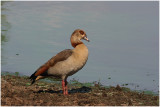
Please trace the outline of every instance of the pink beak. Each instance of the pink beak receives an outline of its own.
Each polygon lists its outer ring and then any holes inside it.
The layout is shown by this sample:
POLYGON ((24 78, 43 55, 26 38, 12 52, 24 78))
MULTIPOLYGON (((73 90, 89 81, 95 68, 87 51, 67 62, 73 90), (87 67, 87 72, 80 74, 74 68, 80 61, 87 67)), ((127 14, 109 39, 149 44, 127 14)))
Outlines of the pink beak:
POLYGON ((91 41, 89 40, 85 35, 83 39, 89 42, 91 41))

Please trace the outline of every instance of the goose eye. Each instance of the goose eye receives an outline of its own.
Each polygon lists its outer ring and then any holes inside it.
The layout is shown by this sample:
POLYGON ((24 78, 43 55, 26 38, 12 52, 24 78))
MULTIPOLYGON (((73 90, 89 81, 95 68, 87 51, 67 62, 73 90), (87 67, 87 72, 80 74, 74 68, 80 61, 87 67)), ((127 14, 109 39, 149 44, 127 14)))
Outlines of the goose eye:
POLYGON ((84 31, 80 30, 79 32, 82 36, 84 33, 84 31))

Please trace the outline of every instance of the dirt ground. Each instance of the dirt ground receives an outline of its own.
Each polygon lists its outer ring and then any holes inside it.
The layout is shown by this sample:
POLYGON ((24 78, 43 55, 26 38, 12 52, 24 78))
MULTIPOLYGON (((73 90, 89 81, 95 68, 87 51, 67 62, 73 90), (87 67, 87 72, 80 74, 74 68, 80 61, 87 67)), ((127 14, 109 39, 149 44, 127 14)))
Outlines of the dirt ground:
POLYGON ((119 86, 115 87, 105 88, 97 84, 93 86, 85 87, 87 86, 77 86, 73 84, 69 86, 69 95, 64 96, 62 93, 61 85, 60 83, 58 84, 54 82, 50 83, 45 82, 41 81, 34 83, 36 84, 30 85, 30 81, 28 77, 5 75, 7 76, 1 76, 1 105, 4 106, 67 106, 118 106, 129 106, 127 105, 136 106, 158 106, 159 104, 159 96, 147 95, 146 94, 128 90, 125 88, 119 86))

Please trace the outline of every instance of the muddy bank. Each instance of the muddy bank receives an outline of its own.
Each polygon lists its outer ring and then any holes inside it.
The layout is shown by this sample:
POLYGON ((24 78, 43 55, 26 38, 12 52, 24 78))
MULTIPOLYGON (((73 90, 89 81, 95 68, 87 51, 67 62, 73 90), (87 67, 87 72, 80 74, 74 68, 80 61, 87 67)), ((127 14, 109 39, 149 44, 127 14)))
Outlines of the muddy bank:
POLYGON ((158 106, 159 104, 159 98, 158 96, 143 94, 145 93, 139 93, 134 91, 130 91, 129 89, 117 86, 118 87, 114 87, 106 88, 96 84, 94 86, 90 86, 76 85, 77 83, 71 85, 70 83, 69 88, 69 95, 65 96, 62 94, 61 85, 60 83, 52 82, 50 83, 42 81, 39 81, 32 85, 30 85, 30 80, 25 76, 20 76, 6 75, 1 77, 1 105, 4 106, 56 106, 65 106, 63 105, 72 106, 116 106, 114 105, 121 106, 126 106, 130 105, 137 106, 158 106))

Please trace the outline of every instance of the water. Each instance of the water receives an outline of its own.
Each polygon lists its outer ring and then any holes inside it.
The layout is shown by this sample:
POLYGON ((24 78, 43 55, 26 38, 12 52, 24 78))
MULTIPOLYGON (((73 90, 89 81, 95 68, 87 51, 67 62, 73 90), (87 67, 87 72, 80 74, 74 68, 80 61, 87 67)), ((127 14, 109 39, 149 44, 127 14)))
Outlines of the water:
POLYGON ((31 1, 15 1, 13 2, 2 2, 2 34, 1 38, 2 46, 1 50, 2 52, 2 71, 19 72, 25 75, 30 75, 41 65, 57 53, 63 50, 72 48, 70 44, 70 36, 75 29, 79 28, 85 30, 91 42, 83 42, 89 47, 89 58, 85 67, 80 71, 74 75, 68 78, 69 80, 74 78, 82 82, 100 81, 104 85, 108 86, 110 85, 114 86, 118 84, 122 86, 128 87, 134 90, 148 90, 158 92, 159 84, 159 64, 158 60, 159 58, 158 49, 159 51, 158 42, 158 37, 159 33, 158 24, 158 2, 139 2, 135 1, 131 2, 113 2, 109 1, 99 2, 71 2, 41 1, 37 2, 31 1))

